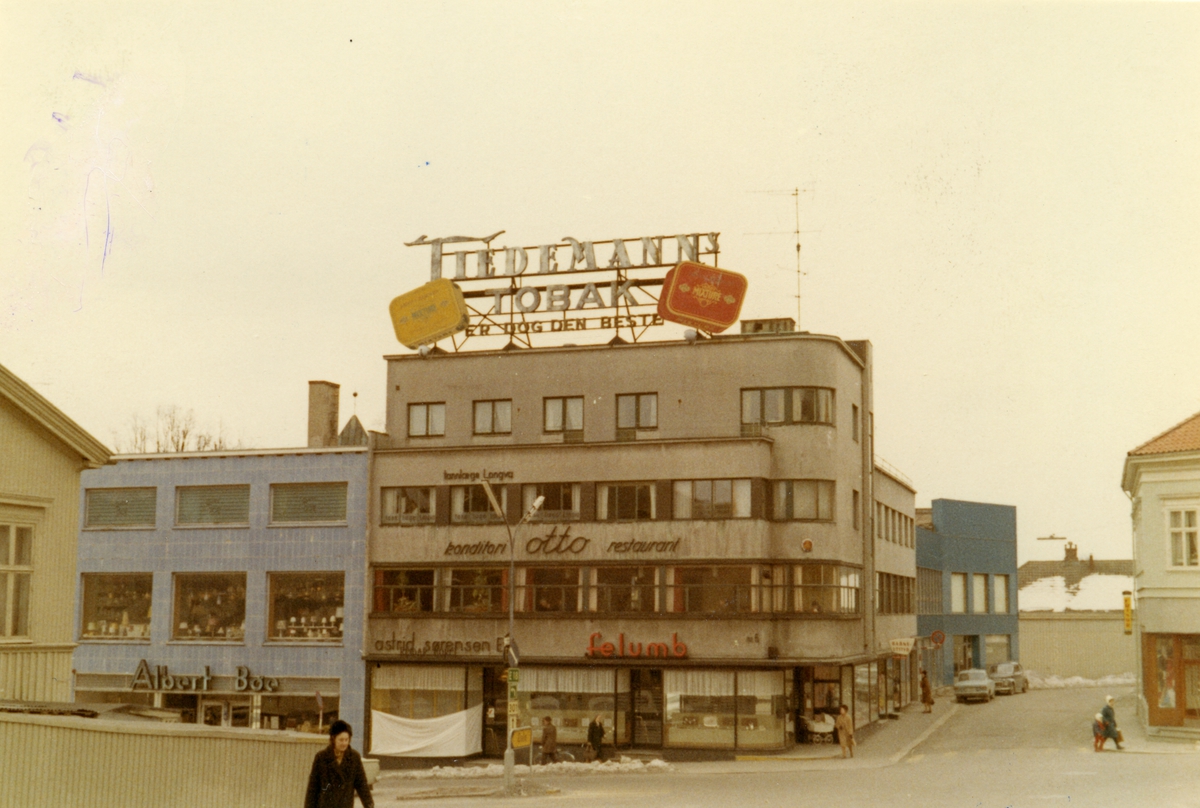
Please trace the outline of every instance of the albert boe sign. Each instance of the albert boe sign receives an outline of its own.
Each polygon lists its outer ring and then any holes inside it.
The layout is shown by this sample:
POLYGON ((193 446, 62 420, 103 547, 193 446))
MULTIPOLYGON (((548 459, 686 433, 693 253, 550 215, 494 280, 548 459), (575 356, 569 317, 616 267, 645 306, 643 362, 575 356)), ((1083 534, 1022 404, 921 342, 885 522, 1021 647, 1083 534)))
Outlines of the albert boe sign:
MULTIPOLYGON (((565 236, 561 242, 520 247, 492 246, 504 230, 487 236, 421 237, 405 245, 430 247, 430 287, 448 279, 461 288, 467 311, 466 322, 454 335, 456 349, 471 337, 497 337, 529 346, 533 334, 590 330, 610 330, 635 342, 648 328, 664 323, 657 306, 666 270, 687 261, 716 265, 719 257, 719 233, 697 233, 587 241, 565 236)), ((431 343, 447 335, 446 327, 455 327, 453 302, 439 288, 423 295, 411 292, 402 297, 423 301, 411 315, 400 303, 396 309, 410 318, 401 324, 393 317, 398 336, 407 345, 431 343), (412 317, 430 322, 427 335, 411 331, 412 317)))

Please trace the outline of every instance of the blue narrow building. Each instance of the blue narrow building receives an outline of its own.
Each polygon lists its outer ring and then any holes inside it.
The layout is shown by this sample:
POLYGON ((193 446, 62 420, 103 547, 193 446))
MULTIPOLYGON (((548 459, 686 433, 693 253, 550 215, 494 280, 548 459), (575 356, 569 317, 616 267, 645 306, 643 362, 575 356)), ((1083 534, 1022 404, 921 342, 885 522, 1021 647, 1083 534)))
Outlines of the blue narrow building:
MULTIPOLYGON (((339 716, 362 728, 365 699, 362 657, 368 454, 366 446, 339 446, 333 437, 309 439, 320 448, 227 451, 114 456, 115 464, 83 473, 76 615, 78 645, 74 653, 76 703, 126 702, 163 717, 216 726, 321 731, 339 716)), ((357 442, 366 437, 355 418, 342 434, 357 442)))
POLYGON ((1017 589, 1016 507, 936 498, 928 509, 917 509, 916 539, 918 634, 927 641, 922 661, 934 686, 952 682, 955 672, 968 668, 982 668, 1000 662, 1019 659, 1017 589))

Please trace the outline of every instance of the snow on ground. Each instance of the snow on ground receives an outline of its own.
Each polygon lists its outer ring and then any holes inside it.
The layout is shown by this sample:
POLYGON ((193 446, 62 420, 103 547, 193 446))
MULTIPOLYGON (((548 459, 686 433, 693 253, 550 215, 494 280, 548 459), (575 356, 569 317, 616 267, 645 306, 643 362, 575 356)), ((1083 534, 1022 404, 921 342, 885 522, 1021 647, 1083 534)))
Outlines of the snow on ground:
MULTIPOLYGON (((597 763, 583 763, 565 762, 531 766, 522 764, 514 766, 514 773, 519 776, 548 774, 581 776, 601 774, 662 773, 675 770, 670 764, 657 759, 646 762, 623 756, 618 760, 607 760, 597 763)), ((504 771, 503 765, 494 763, 483 766, 443 767, 437 766, 427 770, 397 771, 380 773, 380 779, 394 778, 419 780, 434 779, 461 779, 502 778, 504 771)))
POLYGON ((1064 678, 1057 676, 1042 677, 1034 671, 1028 671, 1029 688, 1034 689, 1050 689, 1096 687, 1107 687, 1130 686, 1136 684, 1136 677, 1134 673, 1130 672, 1117 675, 1110 675, 1097 679, 1088 679, 1076 676, 1064 678))
POLYGON ((1094 574, 1083 577, 1075 588, 1067 587, 1064 576, 1054 576, 1040 579, 1021 589, 1019 593, 1020 611, 1114 611, 1124 609, 1123 591, 1133 589, 1131 576, 1094 574))

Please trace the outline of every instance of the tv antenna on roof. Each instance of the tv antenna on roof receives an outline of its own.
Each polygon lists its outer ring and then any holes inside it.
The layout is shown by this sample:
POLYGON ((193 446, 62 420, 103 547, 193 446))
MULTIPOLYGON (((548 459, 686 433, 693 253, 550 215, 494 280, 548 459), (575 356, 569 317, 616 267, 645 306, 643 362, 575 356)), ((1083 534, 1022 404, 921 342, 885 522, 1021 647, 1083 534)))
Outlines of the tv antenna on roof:
MULTIPOLYGON (((795 216, 795 229, 789 233, 795 236, 796 280, 797 330, 800 330, 801 300, 801 279, 804 274, 801 269, 801 233, 822 232, 818 230, 800 231, 799 204, 800 193, 812 193, 813 189, 796 187, 790 190, 775 190, 753 191, 749 193, 761 193, 775 195, 785 195, 792 196, 794 200, 795 216)), ((790 231, 769 231, 756 233, 747 233, 744 235, 773 235, 786 234, 790 231)))

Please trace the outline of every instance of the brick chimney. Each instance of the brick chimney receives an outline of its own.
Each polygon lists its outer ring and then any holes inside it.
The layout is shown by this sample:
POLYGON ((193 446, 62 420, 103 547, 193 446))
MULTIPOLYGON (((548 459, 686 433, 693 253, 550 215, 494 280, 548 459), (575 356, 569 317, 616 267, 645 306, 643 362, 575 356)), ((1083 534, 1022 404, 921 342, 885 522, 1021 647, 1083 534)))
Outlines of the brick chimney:
POLYGON ((338 445, 338 434, 337 429, 340 385, 326 381, 309 381, 308 436, 308 448, 334 447, 338 445))
POLYGON ((1068 562, 1078 562, 1078 557, 1077 546, 1075 543, 1067 541, 1064 547, 1065 551, 1065 556, 1064 560, 1068 562))

